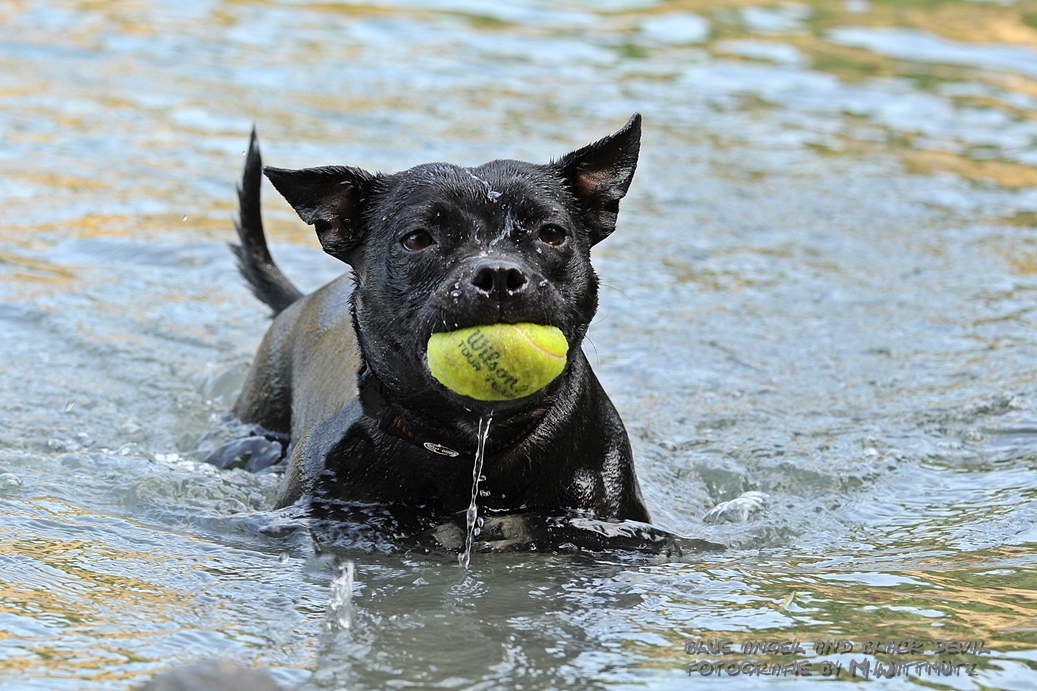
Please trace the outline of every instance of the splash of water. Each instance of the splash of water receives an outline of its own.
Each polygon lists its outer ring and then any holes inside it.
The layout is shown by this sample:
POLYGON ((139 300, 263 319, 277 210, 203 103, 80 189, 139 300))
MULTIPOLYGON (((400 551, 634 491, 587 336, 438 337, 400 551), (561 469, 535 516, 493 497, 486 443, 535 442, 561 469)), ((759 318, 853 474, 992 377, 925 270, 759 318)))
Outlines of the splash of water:
POLYGON ((331 585, 331 597, 329 605, 329 617, 330 625, 333 629, 346 630, 351 627, 352 613, 351 603, 355 570, 353 561, 346 560, 335 565, 336 573, 331 585))
POLYGON ((478 511, 477 506, 478 490, 484 458, 484 453, 492 416, 487 416, 479 419, 478 443, 473 470, 473 483, 471 501, 466 514, 467 529, 465 547, 458 559, 461 566, 465 570, 469 569, 471 551, 474 538, 478 533, 478 511))

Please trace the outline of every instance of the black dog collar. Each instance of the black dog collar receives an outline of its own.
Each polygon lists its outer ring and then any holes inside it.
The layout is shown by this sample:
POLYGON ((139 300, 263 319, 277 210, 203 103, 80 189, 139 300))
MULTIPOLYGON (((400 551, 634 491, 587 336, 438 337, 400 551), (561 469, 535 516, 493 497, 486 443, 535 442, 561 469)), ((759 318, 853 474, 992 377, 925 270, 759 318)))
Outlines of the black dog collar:
MULTIPOLYGON (((452 458, 461 457, 474 457, 476 449, 466 450, 458 450, 405 425, 403 421, 402 411, 392 404, 389 400, 382 382, 362 360, 358 375, 358 384, 359 398, 364 414, 376 421, 380 430, 385 433, 420 447, 431 453, 452 458)), ((516 444, 528 435, 545 415, 537 415, 515 438, 487 449, 487 454, 496 454, 516 444)))

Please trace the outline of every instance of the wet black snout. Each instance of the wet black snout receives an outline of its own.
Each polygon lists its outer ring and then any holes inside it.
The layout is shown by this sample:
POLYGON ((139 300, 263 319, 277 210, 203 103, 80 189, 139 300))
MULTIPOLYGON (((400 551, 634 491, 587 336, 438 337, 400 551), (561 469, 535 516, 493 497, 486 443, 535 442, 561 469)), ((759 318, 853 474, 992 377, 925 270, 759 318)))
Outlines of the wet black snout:
POLYGON ((501 260, 481 260, 474 268, 471 283, 480 292, 495 300, 500 301, 520 295, 525 289, 528 283, 527 277, 521 266, 512 262, 501 260))

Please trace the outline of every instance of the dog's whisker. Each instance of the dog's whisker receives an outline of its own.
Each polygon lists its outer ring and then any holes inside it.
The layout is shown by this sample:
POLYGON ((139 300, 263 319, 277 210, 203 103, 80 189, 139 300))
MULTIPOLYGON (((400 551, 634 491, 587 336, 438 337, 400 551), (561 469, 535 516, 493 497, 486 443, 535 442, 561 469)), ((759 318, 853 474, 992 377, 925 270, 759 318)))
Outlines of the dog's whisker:
POLYGON ((632 301, 630 297, 625 293, 619 289, 612 286, 603 282, 600 284, 602 288, 606 288, 614 291, 618 293, 628 300, 628 301, 632 301))
POLYGON ((599 364, 600 360, 596 347, 592 340, 588 335, 584 340, 586 343, 590 345, 594 352, 595 360, 595 365, 599 364))

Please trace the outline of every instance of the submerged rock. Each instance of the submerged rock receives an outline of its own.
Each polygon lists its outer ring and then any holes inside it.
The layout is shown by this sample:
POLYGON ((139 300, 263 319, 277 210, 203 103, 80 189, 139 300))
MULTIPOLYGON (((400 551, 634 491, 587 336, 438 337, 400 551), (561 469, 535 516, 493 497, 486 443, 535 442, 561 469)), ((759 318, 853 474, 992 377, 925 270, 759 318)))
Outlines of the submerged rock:
POLYGON ((137 691, 286 691, 265 671, 247 668, 227 661, 210 660, 186 665, 161 673, 142 686, 137 691))

